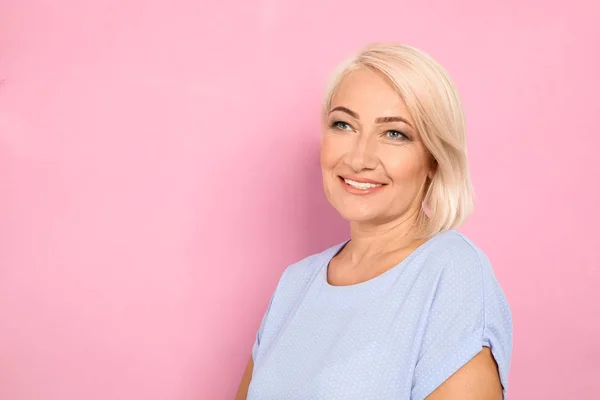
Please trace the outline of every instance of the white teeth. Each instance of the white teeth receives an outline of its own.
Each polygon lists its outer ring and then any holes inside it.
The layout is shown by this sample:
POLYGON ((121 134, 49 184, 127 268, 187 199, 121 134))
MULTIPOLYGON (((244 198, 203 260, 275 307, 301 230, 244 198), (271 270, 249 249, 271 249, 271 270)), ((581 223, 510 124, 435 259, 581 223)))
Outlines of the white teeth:
POLYGON ((381 184, 377 184, 358 182, 347 179, 344 179, 345 183, 353 187, 361 190, 365 190, 376 187, 381 186, 383 185, 381 184))

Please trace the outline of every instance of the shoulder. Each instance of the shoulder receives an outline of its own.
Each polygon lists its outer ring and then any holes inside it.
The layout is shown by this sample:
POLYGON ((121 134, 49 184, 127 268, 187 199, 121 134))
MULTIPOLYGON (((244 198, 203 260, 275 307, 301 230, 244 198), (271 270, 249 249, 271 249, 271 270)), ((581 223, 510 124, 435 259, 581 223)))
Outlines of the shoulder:
POLYGON ((424 250, 422 256, 423 261, 427 268, 438 275, 442 282, 448 280, 455 280, 465 285, 469 284, 479 286, 483 285, 484 281, 487 279, 495 280, 493 269, 489 259, 482 249, 466 236, 458 231, 452 230, 438 234, 435 238, 430 239, 431 243, 424 250))
POLYGON ((317 253, 312 254, 288 266, 284 271, 281 278, 290 279, 302 279, 312 275, 320 270, 339 250, 344 244, 344 243, 337 244, 327 248, 317 253))
POLYGON ((344 244, 345 242, 327 248, 320 252, 312 254, 286 267, 281 276, 276 291, 281 293, 285 293, 286 297, 293 295, 300 291, 313 281, 316 276, 330 259, 335 255, 344 244))
POLYGON ((466 263, 470 265, 480 266, 484 264, 489 264, 489 260, 483 251, 471 240, 466 235, 454 230, 450 230, 439 234, 435 237, 431 239, 432 243, 430 247, 429 252, 439 258, 440 262, 444 262, 447 264, 462 264, 466 263))
POLYGON ((427 275, 431 283, 430 290, 430 298, 432 310, 437 310, 439 314, 451 315, 455 313, 461 313, 463 317, 470 315, 477 318, 481 317, 484 325, 489 322, 495 320, 506 326, 511 326, 511 315, 509 305, 487 255, 466 236, 456 231, 448 231, 436 236, 426 252, 422 268, 430 271, 427 275))

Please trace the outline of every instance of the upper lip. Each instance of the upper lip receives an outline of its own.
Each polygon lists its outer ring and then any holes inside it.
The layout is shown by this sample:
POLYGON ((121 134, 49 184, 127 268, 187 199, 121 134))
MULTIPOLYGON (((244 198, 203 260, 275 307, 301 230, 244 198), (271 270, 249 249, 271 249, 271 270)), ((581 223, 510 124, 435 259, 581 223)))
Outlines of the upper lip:
POLYGON ((377 184, 384 185, 385 183, 378 181, 370 179, 352 176, 347 176, 343 175, 339 176, 343 179, 347 179, 350 180, 357 182, 364 183, 377 184))

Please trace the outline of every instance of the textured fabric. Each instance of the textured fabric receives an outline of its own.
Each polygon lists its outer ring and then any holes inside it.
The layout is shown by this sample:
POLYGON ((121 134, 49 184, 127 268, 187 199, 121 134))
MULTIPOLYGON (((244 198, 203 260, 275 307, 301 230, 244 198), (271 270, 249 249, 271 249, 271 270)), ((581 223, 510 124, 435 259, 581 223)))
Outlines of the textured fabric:
POLYGON ((311 256, 287 268, 281 278, 260 326, 252 352, 254 369, 248 396, 249 400, 321 399, 325 400, 372 399, 401 399, 422 400, 485 347, 490 348, 498 366, 505 394, 512 347, 512 322, 509 307, 486 256, 466 237, 454 230, 437 235, 422 245, 398 265, 373 279, 352 286, 332 286, 327 281, 327 267, 330 260, 343 248, 343 243, 311 256))

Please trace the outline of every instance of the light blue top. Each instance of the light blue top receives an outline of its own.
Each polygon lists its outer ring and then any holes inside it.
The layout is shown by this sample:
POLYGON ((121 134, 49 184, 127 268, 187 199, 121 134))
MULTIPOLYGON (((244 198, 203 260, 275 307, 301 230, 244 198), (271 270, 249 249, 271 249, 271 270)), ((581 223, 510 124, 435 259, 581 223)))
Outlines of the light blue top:
POLYGON ((253 349, 254 371, 247 399, 252 400, 350 400, 400 399, 422 400, 485 347, 490 348, 497 363, 505 395, 512 348, 512 320, 508 304, 485 254, 463 235, 455 231, 448 231, 437 235, 423 244, 397 266, 368 281, 350 286, 331 286, 327 280, 328 263, 346 243, 337 245, 288 267, 282 276, 260 326, 253 349))

